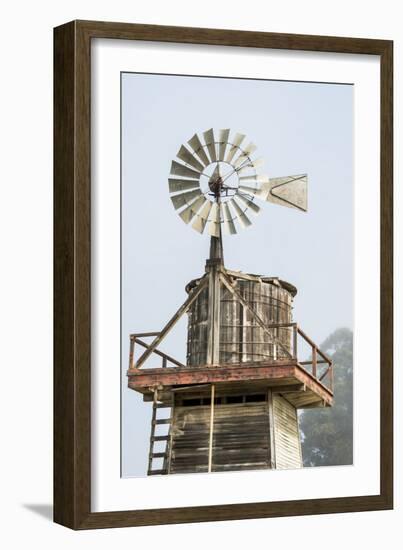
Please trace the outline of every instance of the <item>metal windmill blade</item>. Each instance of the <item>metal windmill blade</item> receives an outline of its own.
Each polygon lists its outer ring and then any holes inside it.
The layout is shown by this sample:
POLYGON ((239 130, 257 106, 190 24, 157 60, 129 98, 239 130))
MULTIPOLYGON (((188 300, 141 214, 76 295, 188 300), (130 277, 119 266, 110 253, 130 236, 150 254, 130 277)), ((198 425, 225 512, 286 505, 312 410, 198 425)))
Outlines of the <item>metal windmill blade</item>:
POLYGON ((201 191, 198 189, 191 191, 182 193, 172 196, 171 195, 171 200, 176 210, 184 206, 190 205, 191 201, 197 197, 202 195, 201 191))
POLYGON ((196 133, 188 142, 188 143, 194 152, 199 158, 205 167, 209 165, 210 162, 208 157, 207 156, 199 137, 196 133))
POLYGON ((257 196, 260 192, 260 188, 256 186, 257 187, 253 187, 246 185, 239 185, 238 190, 240 193, 242 192, 246 194, 257 196))
POLYGON ((241 150, 241 153, 235 162, 235 167, 237 168, 249 161, 251 161, 251 156, 253 152, 257 149, 257 146, 253 143, 251 141, 245 149, 241 150))
POLYGON ((211 236, 218 237, 220 236, 220 227, 222 215, 221 214, 222 205, 214 202, 211 209, 210 213, 208 229, 211 236))
POLYGON ((235 199, 230 199, 229 203, 234 209, 236 213, 236 220, 238 220, 241 226, 245 228, 250 226, 252 223, 248 217, 245 213, 245 208, 244 211, 236 201, 235 199))
POLYGON ((219 131, 219 145, 218 156, 218 160, 223 161, 224 161, 226 149, 227 148, 230 130, 228 129, 223 129, 219 131))
POLYGON ((229 150, 225 159, 226 163, 231 163, 232 160, 235 155, 239 149, 241 144, 246 136, 243 134, 237 133, 231 143, 231 146, 229 150))
POLYGON ((194 222, 192 223, 192 227, 197 231, 202 234, 207 224, 210 212, 213 205, 212 201, 206 200, 204 205, 196 215, 194 222))
POLYGON ((216 162, 217 160, 216 150, 215 145, 214 132, 212 128, 211 129, 203 133, 204 138, 210 158, 211 162, 216 162))
POLYGON ((225 229, 227 233, 232 234, 232 235, 237 233, 236 227, 234 222, 235 216, 232 215, 229 204, 227 201, 223 206, 223 215, 224 229, 225 229))
POLYGON ((191 166, 197 171, 200 173, 204 170, 204 165, 195 158, 191 152, 182 145, 177 154, 177 157, 181 160, 187 164, 191 166))
POLYGON ((260 199, 260 194, 262 185, 267 183, 270 179, 264 175, 250 175, 248 176, 239 176, 239 185, 238 189, 242 192, 248 194, 259 197, 260 199))
POLYGON ((189 168, 186 166, 175 161, 172 161, 171 166, 171 172, 170 170, 171 175, 176 176, 180 176, 199 179, 200 175, 200 172, 189 168))
POLYGON ((207 201, 202 194, 198 197, 181 211, 179 214, 182 219, 186 224, 190 223, 197 214, 200 209, 207 201))
POLYGON ((238 193, 238 197, 250 210, 256 214, 258 214, 261 210, 259 206, 255 203, 250 198, 246 196, 241 193, 238 193))
POLYGON ((171 193, 175 193, 181 191, 186 191, 194 189, 199 188, 199 182, 198 180, 182 179, 174 178, 170 178, 168 179, 169 185, 169 192, 171 193))
POLYGON ((264 159, 261 157, 254 160, 248 160, 248 159, 242 164, 240 166, 237 170, 238 174, 245 173, 245 171, 251 170, 251 169, 255 171, 264 164, 264 159))
POLYGON ((261 185, 264 183, 266 183, 269 179, 267 175, 263 175, 251 174, 249 175, 239 176, 239 181, 241 185, 243 183, 248 184, 255 183, 261 185))

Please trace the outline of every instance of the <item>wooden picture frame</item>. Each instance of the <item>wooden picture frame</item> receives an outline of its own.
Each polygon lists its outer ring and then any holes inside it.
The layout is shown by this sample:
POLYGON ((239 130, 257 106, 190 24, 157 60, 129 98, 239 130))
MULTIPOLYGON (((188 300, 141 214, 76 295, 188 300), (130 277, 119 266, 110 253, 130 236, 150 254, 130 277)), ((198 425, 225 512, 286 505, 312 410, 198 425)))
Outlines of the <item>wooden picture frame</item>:
POLYGON ((54 521, 73 529, 105 528, 255 518, 391 509, 393 505, 393 386, 392 253, 393 103, 393 42, 382 40, 300 35, 85 21, 74 21, 56 28, 54 32, 54 252, 54 521), (348 53, 380 56, 381 76, 381 137, 381 167, 380 182, 381 204, 381 347, 382 351, 381 374, 381 422, 380 493, 375 495, 337 498, 140 510, 117 511, 92 513, 90 500, 91 460, 90 368, 91 348, 91 275, 90 224, 91 218, 90 123, 91 43, 94 38, 149 41, 321 52, 348 53))

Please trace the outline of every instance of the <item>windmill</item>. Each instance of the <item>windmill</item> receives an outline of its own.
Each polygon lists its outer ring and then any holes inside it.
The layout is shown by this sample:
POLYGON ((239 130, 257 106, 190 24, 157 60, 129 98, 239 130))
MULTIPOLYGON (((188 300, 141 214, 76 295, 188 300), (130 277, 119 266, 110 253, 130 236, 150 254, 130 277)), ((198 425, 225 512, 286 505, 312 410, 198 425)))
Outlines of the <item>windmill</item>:
POLYGON ((307 178, 305 174, 286 177, 272 178, 259 174, 258 169, 263 165, 263 158, 252 159, 257 147, 252 141, 243 147, 246 136, 238 133, 229 141, 230 130, 220 130, 217 143, 212 129, 203 133, 204 146, 196 133, 188 142, 190 149, 182 145, 177 154, 177 158, 183 162, 173 161, 171 167, 171 176, 169 180, 169 189, 173 205, 185 223, 190 224, 196 231, 203 233, 207 226, 210 236, 221 238, 221 226, 230 234, 236 234, 239 229, 248 227, 252 223, 248 215, 248 210, 257 215, 261 209, 255 199, 274 203, 304 211, 307 211, 307 178))
POLYGON ((292 318, 292 304, 297 291, 294 286, 278 278, 250 274, 229 270, 224 266, 223 233, 234 235, 251 225, 251 216, 259 214, 265 201, 307 212, 307 174, 271 178, 259 172, 264 160, 255 156, 257 147, 242 134, 225 129, 216 131, 209 129, 200 136, 196 133, 178 152, 172 163, 168 183, 172 204, 183 221, 198 232, 210 235, 210 253, 203 276, 186 285, 187 299, 160 331, 131 335, 128 380, 129 388, 142 393, 144 400, 153 402, 148 470, 148 475, 252 469, 302 467, 302 459, 297 409, 330 406, 333 401, 333 368, 331 360, 302 330, 292 318), (159 345, 185 313, 188 317, 187 359, 185 365, 160 350, 159 345), (298 348, 302 339, 309 352, 304 360, 299 357, 298 348), (146 364, 153 356, 161 360, 161 366, 150 368, 146 364), (159 416, 164 409, 169 415, 159 416))

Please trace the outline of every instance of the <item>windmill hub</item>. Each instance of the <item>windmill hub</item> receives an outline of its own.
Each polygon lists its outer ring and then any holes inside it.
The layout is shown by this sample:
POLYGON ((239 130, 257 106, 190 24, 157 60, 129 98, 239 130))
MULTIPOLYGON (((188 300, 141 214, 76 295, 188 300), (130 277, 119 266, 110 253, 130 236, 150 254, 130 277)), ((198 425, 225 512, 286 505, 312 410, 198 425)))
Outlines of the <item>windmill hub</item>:
POLYGON ((209 187, 212 193, 218 198, 221 194, 223 190, 223 180, 221 176, 217 176, 219 177, 212 177, 209 181, 209 187))
POLYGON ((237 174, 227 170, 227 173, 222 173, 218 164, 217 164, 212 174, 209 178, 207 183, 210 197, 217 201, 225 202, 236 194, 239 184, 237 174))

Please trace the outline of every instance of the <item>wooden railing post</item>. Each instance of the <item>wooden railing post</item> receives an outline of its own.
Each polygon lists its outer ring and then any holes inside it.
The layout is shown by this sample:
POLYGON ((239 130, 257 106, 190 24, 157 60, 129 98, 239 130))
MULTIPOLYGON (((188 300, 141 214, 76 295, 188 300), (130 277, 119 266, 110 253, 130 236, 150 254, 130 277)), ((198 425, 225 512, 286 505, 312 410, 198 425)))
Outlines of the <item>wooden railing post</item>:
POLYGON ((293 356, 296 361, 298 357, 297 343, 298 339, 298 327, 296 323, 293 326, 293 356))
POLYGON ((330 366, 330 370, 329 374, 330 380, 330 389, 333 393, 334 391, 334 379, 333 362, 330 366))
POLYGON ((129 369, 133 369, 134 353, 135 343, 135 339, 132 335, 130 338, 130 344, 129 363, 129 369))
POLYGON ((210 418, 209 437, 208 460, 208 470, 209 474, 212 470, 213 454, 213 444, 214 422, 214 418, 215 396, 215 386, 213 383, 211 386, 211 401, 210 418))
POLYGON ((317 375, 317 350, 316 346, 313 346, 312 349, 312 374, 316 379, 317 375))

